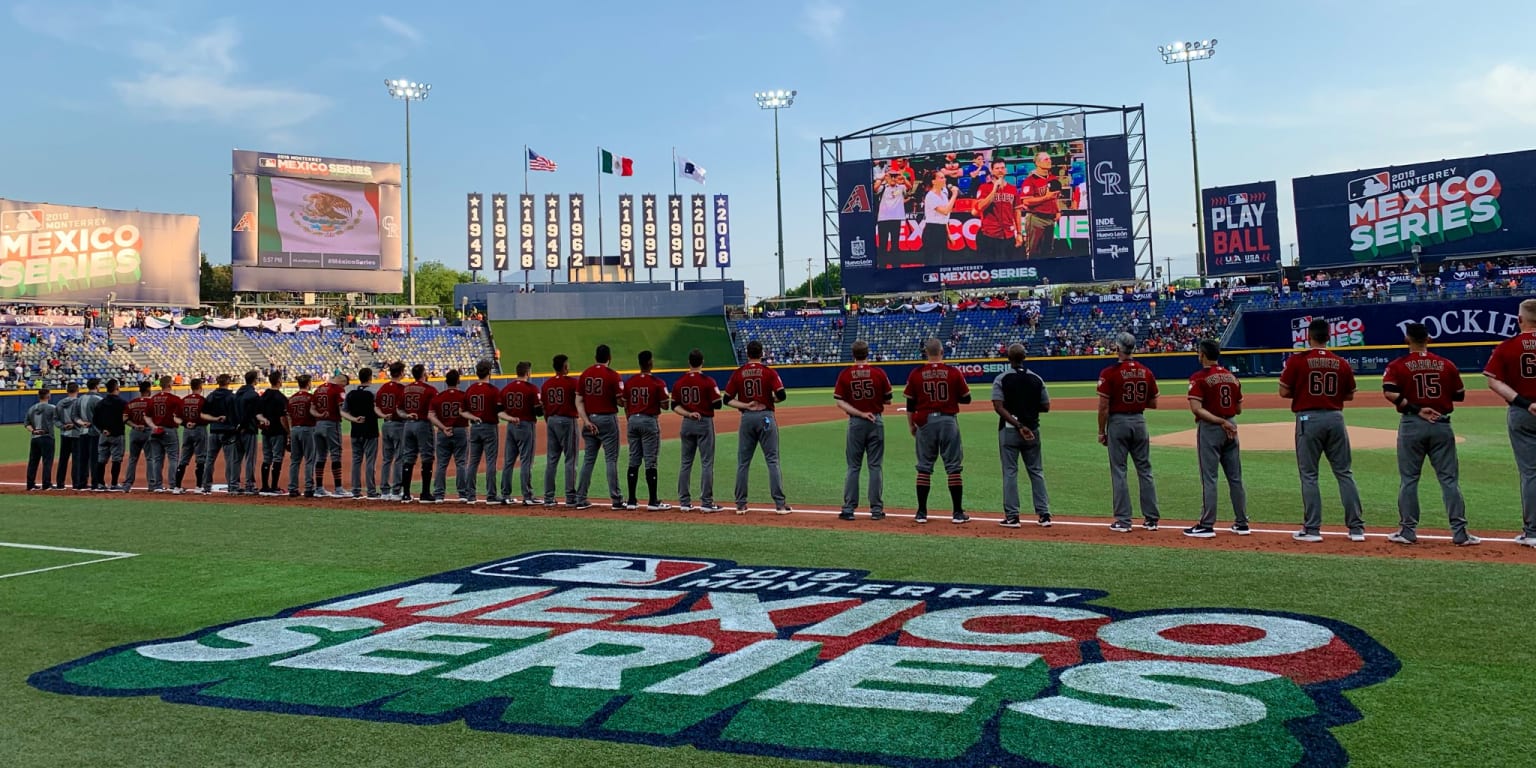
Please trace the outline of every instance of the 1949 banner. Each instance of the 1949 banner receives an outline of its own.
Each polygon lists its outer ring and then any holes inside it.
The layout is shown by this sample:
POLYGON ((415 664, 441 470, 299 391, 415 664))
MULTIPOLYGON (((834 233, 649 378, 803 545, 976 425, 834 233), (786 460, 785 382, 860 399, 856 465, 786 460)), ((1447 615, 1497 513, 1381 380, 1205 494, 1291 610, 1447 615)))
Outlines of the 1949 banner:
POLYGON ((199 301, 199 220, 197 216, 124 211, 0 199, 0 298, 57 300, 63 302, 102 302, 114 293, 116 302, 148 302, 176 306, 196 306, 199 301))

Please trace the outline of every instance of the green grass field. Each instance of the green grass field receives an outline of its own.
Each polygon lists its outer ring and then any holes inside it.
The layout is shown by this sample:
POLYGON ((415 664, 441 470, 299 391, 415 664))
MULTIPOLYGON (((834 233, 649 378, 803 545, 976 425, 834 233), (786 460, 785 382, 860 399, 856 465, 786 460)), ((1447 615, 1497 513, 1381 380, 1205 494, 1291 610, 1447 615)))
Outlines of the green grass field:
MULTIPOLYGON (((80 696, 42 690, 26 683, 32 674, 121 645, 159 640, 529 552, 589 550, 731 560, 753 566, 870 571, 870 580, 1033 586, 1107 591, 1090 605, 1129 611, 1196 609, 1278 612, 1343 621, 1383 645, 1402 665, 1394 674, 1343 694, 1360 716, 1309 721, 1309 765, 1523 767, 1536 747, 1536 700, 1529 695, 1536 621, 1525 605, 1531 565, 1136 547, 913 535, 870 528, 835 531, 630 520, 496 517, 362 510, 339 501, 334 509, 151 502, 147 497, 30 497, 7 493, 0 507, 0 542, 134 553, 132 558, 5 578, 9 574, 94 559, 93 555, 0 547, 0 766, 139 765, 708 766, 1023 764, 1019 758, 904 762, 901 756, 961 732, 952 721, 930 714, 903 727, 864 711, 813 710, 809 721, 776 720, 781 738, 800 738, 844 722, 848 740, 883 727, 893 758, 755 749, 756 755, 725 751, 696 731, 668 746, 617 742, 544 726, 525 733, 485 732, 456 719, 425 725, 167 703, 157 695, 80 696)), ((1285 732, 1233 730, 1199 731, 1179 758, 1153 757, 1119 735, 1101 744, 1087 731, 1064 731, 1049 764, 1076 766, 1292 765, 1299 755, 1280 748, 1285 732)), ((1500 409, 1458 411, 1463 486, 1474 530, 1518 528, 1516 485, 1500 409)), ((1092 414, 1062 412, 1045 417, 1046 469, 1056 513, 1107 516, 1108 480, 1092 414)), ((792 504, 833 509, 842 490, 842 423, 784 427, 783 471, 792 504)), ((1258 521, 1295 526, 1300 515, 1293 456, 1249 451, 1244 462, 1251 512, 1258 521)), ((999 501, 994 421, 988 414, 964 415, 968 508, 995 514, 999 501)), ((1199 503, 1191 450, 1156 447, 1152 453, 1165 517, 1187 521, 1199 503)), ((1386 525, 1395 518, 1396 471, 1392 450, 1357 451, 1354 461, 1369 524, 1386 525)), ((899 508, 913 505, 911 439, 895 415, 887 421, 886 504, 899 508)), ((721 434, 716 496, 728 504, 736 440, 721 434)), ((1350 424, 1391 428, 1397 416, 1373 404, 1349 411, 1350 424)), ((1148 415, 1154 434, 1187 429, 1191 418, 1181 408, 1148 415)), ((286 696, 340 696, 364 683, 346 676, 286 696)), ((872 691, 950 691, 934 680, 860 684, 872 691)), ((1424 488, 1426 533, 1444 526, 1433 486, 1424 488)), ((677 460, 675 443, 663 445, 661 475, 669 500, 677 460)), ((1105 695, 1090 700, 1168 716, 1166 707, 1105 695)), ((442 646, 433 651, 375 652, 382 660, 441 659, 442 646)), ((1339 528, 1337 497, 1324 473, 1326 523, 1339 528)), ((1287 411, 1261 410, 1245 414, 1244 423, 1290 420, 1287 411)), ((766 498, 766 475, 759 458, 752 477, 753 498, 766 498)), ((0 443, 0 463, 16 461, 21 435, 0 443)), ((1091 385, 1054 385, 1056 397, 1090 395, 1091 385)), ((795 392, 790 403, 828 402, 825 393, 795 392)), ((545 692, 549 675, 514 679, 545 692)), ((1001 724, 983 727, 983 744, 995 744, 1001 724)), ((202 643, 215 651, 240 647, 217 637, 202 643)), ((1273 716, 1285 707, 1253 690, 1273 716)), ((579 711, 587 698, 551 698, 579 711)), ((1325 689, 1308 689, 1327 713, 1325 689)), ((953 667, 921 663, 928 676, 953 667)), ((1209 684, 1229 695, 1248 688, 1209 684)))
POLYGON ((579 371, 591 362, 592 350, 601 342, 628 356, 615 361, 615 367, 626 371, 637 367, 633 356, 640 350, 653 350, 657 369, 686 369, 688 352, 696 346, 702 350, 710 366, 730 366, 736 364, 724 318, 719 315, 675 318, 632 318, 619 321, 604 319, 578 320, 496 321, 490 323, 495 343, 501 353, 504 369, 510 373, 516 361, 529 360, 536 375, 548 375, 553 355, 566 354, 572 357, 571 369, 579 371))

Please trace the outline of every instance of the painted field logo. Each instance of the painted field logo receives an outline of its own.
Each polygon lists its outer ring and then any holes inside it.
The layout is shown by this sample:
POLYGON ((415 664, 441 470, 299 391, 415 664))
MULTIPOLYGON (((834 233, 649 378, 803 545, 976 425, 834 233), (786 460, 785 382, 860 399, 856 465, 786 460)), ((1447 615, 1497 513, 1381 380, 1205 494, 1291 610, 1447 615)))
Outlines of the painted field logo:
POLYGON ((1396 657, 1356 628, 1318 617, 1209 608, 1128 612, 1092 604, 1107 594, 1094 590, 878 581, 864 572, 735 566, 734 562, 598 552, 537 552, 165 640, 120 647, 34 674, 32 686, 65 695, 156 695, 169 702, 419 724, 463 721, 474 729, 619 741, 891 766, 954 764, 1074 766, 1335 766, 1349 762, 1328 729, 1360 718, 1343 692, 1387 679, 1400 668, 1396 657))

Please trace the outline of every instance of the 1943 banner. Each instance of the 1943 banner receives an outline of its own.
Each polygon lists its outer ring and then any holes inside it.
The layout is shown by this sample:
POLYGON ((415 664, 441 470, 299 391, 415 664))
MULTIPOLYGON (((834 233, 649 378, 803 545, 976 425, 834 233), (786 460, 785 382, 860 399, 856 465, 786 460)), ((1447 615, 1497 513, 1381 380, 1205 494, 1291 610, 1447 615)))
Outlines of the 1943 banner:
POLYGON ((482 214, 483 196, 479 193, 468 193, 467 198, 467 231, 468 244, 467 255, 467 269, 472 273, 477 272, 483 269, 483 218, 482 214))
POLYGON ((1266 181, 1240 185, 1209 188, 1202 191, 1205 227, 1206 274, 1212 276, 1274 272, 1280 265, 1280 241, 1275 181, 1266 181))
POLYGON ((104 302, 112 293, 119 302, 143 302, 188 307, 199 304, 199 218, 191 215, 151 213, 37 203, 0 199, 0 299, 45 299, 63 302, 104 302))

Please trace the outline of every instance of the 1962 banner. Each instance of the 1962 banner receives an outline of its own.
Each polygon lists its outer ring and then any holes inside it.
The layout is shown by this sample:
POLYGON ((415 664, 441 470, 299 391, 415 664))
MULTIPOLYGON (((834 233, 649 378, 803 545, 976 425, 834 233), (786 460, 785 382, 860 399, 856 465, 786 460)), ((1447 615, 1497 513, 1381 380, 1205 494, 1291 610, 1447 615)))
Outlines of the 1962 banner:
MULTIPOLYGON (((570 251, 568 263, 569 272, 584 269, 586 265, 584 196, 580 194, 569 194, 568 203, 570 222, 569 236, 570 240, 570 251)), ((549 196, 558 202, 558 194, 549 196)), ((574 274, 570 274, 568 279, 574 279, 574 274)))
POLYGON ((1202 191, 1205 227, 1206 274, 1212 276, 1262 273, 1275 271, 1280 263, 1280 241, 1275 181, 1265 181, 1239 185, 1209 188, 1202 191))
POLYGON ((1412 262, 1414 244, 1421 246, 1421 259, 1437 261, 1448 257, 1525 251, 1536 248, 1536 218, 1526 214, 1536 208, 1536 150, 1451 159, 1293 179, 1301 267, 1308 268, 1367 262, 1412 262))
POLYGON ((0 199, 0 299, 45 299, 66 302, 102 302, 112 293, 121 302, 148 302, 178 306, 196 306, 199 301, 199 220, 196 216, 112 210, 0 199))

